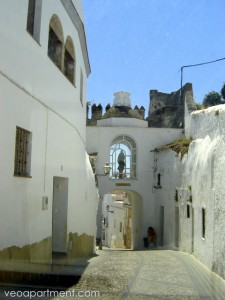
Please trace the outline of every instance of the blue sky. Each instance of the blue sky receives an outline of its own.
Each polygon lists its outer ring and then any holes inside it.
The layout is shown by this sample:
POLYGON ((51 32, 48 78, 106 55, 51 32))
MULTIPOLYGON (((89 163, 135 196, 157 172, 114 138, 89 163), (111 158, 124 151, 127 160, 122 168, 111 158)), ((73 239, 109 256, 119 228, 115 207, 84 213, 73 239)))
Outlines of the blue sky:
MULTIPOLYGON (((121 91, 130 91, 132 107, 143 105, 148 112, 149 100, 149 89, 155 89, 167 93, 180 89, 180 74, 179 70, 181 66, 209 61, 225 57, 225 0, 83 0, 83 6, 90 63, 92 72, 88 80, 87 100, 97 104, 102 103, 103 107, 113 103, 114 92, 121 91)), ((206 93, 214 90, 220 92, 222 86, 225 81, 225 59, 223 61, 203 66, 184 69, 183 83, 191 82, 193 86, 195 101, 201 103, 206 93)))

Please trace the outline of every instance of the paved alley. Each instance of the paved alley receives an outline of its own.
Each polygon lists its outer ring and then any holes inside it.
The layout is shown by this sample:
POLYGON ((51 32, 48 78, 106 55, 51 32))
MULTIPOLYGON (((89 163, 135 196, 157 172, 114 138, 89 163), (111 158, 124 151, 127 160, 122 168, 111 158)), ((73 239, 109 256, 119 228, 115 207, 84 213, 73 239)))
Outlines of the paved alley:
MULTIPOLYGON (((168 299, 184 300, 188 299, 191 300, 204 299, 221 300, 225 299, 225 281, 223 280, 190 255, 181 252, 168 250, 150 251, 117 251, 103 250, 97 252, 98 256, 91 259, 89 265, 81 279, 77 285, 73 287, 77 290, 92 290, 99 291, 101 295, 100 299, 111 299, 115 300, 124 299, 157 299, 161 300, 168 299)), ((93 297, 91 299, 97 299, 93 297)))
MULTIPOLYGON (((11 299, 10 294, 6 291, 13 291, 14 293, 13 299, 55 299, 53 300, 65 299, 69 300, 81 298, 93 299, 116 300, 128 299, 174 300, 225 300, 225 281, 211 271, 192 256, 181 252, 168 250, 134 251, 98 250, 96 256, 90 259, 85 263, 80 261, 69 267, 62 267, 58 271, 62 273, 79 274, 83 273, 78 283, 65 291, 60 290, 65 294, 57 294, 55 288, 55 294, 51 294, 51 297, 41 293, 42 288, 8 287, 1 287, 0 292, 0 299, 11 299), (32 298, 28 298, 28 290, 32 291, 32 298), (15 291, 19 291, 15 296, 15 291)), ((58 293, 61 293, 59 288, 58 293)))

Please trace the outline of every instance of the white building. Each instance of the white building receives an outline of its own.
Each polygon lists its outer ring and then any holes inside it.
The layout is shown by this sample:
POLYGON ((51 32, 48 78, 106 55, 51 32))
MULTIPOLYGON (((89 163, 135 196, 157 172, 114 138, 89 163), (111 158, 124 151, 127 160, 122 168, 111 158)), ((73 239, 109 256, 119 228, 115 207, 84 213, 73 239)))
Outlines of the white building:
POLYGON ((96 155, 96 173, 102 173, 102 168, 107 160, 111 167, 111 173, 107 176, 97 176, 102 204, 102 212, 98 216, 98 237, 102 237, 103 245, 114 248, 128 248, 135 249, 143 245, 142 239, 147 236, 147 229, 150 225, 155 229, 157 237, 157 245, 166 249, 176 249, 190 253, 222 277, 225 278, 225 237, 224 228, 225 187, 224 183, 225 171, 225 105, 216 106, 200 111, 193 111, 193 95, 189 89, 184 96, 184 115, 185 129, 159 128, 147 128, 146 121, 137 119, 137 114, 130 109, 129 93, 120 92, 115 94, 113 107, 109 109, 101 119, 97 114, 97 125, 87 127, 87 151, 96 155), (121 160, 119 157, 121 150, 123 154, 121 160), (100 223, 103 215, 103 224, 100 223), (181 143, 180 138, 185 138, 181 143))
MULTIPOLYGON (((158 215, 154 214, 158 204, 155 197, 163 176, 163 170, 154 170, 154 149, 172 141, 177 140, 183 136, 183 130, 171 128, 148 128, 147 121, 139 119, 135 110, 130 109, 131 105, 128 92, 117 92, 115 96, 113 107, 106 112, 106 118, 97 121, 97 126, 87 126, 87 150, 89 154, 97 153, 95 163, 96 173, 101 175, 103 173, 102 169, 105 163, 109 161, 111 168, 110 176, 97 176, 99 186, 99 190, 101 199, 111 199, 110 210, 113 211, 113 207, 118 206, 112 195, 124 193, 127 202, 130 206, 131 222, 130 220, 131 241, 130 245, 126 244, 125 237, 122 247, 136 249, 143 246, 143 238, 147 236, 147 230, 150 226, 154 227, 158 236, 158 241, 166 247, 167 236, 171 233, 165 222, 164 227, 164 233, 158 221, 158 215), (121 151, 125 157, 123 169, 119 170, 119 159, 121 151)), ((126 209, 124 205, 124 218, 123 222, 120 220, 121 216, 119 213, 108 213, 104 208, 104 200, 103 203, 103 218, 110 218, 116 228, 114 220, 118 223, 122 222, 121 229, 126 237, 126 209)), ((102 234, 101 231, 102 224, 101 205, 99 205, 98 226, 98 231, 97 236, 100 238, 102 234)), ((106 244, 119 248, 118 243, 112 242, 106 242, 106 244)), ((103 223, 103 231, 109 234, 110 226, 105 229, 103 223)), ((117 235, 115 231, 110 235, 114 241, 117 235)), ((161 225, 165 221, 161 219, 161 225)), ((163 212, 161 218, 163 218, 163 212)))
MULTIPOLYGON (((169 196, 171 205, 167 210, 168 219, 167 226, 171 227, 175 226, 175 245, 182 251, 192 254, 203 263, 222 277, 225 278, 225 265, 224 261, 225 251, 224 217, 225 213, 225 187, 224 183, 225 171, 225 105, 219 105, 204 110, 193 112, 190 115, 186 114, 186 126, 185 131, 187 137, 192 137, 193 141, 190 143, 188 151, 182 158, 175 152, 170 150, 158 152, 157 166, 165 169, 165 177, 167 184, 162 184, 163 187, 171 191, 169 196), (175 205, 175 216, 169 213, 175 205), (175 179, 175 185, 170 182, 171 177, 175 179)), ((168 202, 168 197, 163 190, 158 191, 157 200, 164 205, 168 202)), ((171 243, 174 241, 170 239, 171 243)))
POLYGON ((93 175, 86 150, 86 82, 90 71, 83 20, 81 0, 29 0, 20 1, 9 0, 0 2, 0 54, 1 58, 0 65, 1 109, 0 113, 1 133, 0 138, 2 149, 0 156, 1 174, 0 199, 1 203, 0 218, 0 258, 5 261, 42 262, 51 263, 55 252, 67 254, 69 259, 80 256, 87 256, 93 253, 95 243, 97 194, 93 175))

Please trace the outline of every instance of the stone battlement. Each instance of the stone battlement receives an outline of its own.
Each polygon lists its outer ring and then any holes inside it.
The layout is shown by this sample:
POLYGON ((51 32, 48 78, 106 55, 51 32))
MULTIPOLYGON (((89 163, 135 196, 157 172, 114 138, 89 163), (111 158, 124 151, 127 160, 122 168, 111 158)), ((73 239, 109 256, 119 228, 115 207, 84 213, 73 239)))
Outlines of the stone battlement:
POLYGON ((87 115, 86 122, 87 126, 96 126, 98 120, 110 118, 134 118, 148 121, 148 127, 163 128, 184 128, 184 119, 185 101, 189 112, 196 110, 196 107, 194 103, 193 96, 192 83, 187 83, 182 87, 183 88, 169 94, 160 92, 157 90, 150 90, 150 101, 148 115, 145 119, 145 109, 142 105, 140 108, 136 105, 132 110, 131 106, 130 95, 128 92, 118 92, 114 93, 114 100, 113 105, 107 104, 105 108, 105 113, 103 113, 103 108, 101 104, 94 104, 91 106, 87 106, 87 115), (91 116, 89 119, 89 113, 91 116))
POLYGON ((87 106, 87 115, 86 122, 87 126, 96 126, 98 120, 114 117, 135 118, 143 120, 145 120, 145 109, 142 105, 140 108, 136 105, 133 110, 131 107, 124 105, 115 105, 115 101, 114 104, 111 108, 111 104, 107 104, 105 108, 105 113, 103 113, 103 108, 101 104, 96 105, 96 104, 91 105, 93 106, 87 106), (89 111, 91 115, 89 119, 89 111))

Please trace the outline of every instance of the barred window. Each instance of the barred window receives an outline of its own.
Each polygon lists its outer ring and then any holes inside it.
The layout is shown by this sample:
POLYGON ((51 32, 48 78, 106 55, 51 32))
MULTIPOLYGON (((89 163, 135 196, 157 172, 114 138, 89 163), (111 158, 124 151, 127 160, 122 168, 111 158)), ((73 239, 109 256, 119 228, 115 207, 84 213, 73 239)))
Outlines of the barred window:
POLYGON ((31 166, 31 132, 28 131, 19 127, 16 127, 16 137, 15 154, 14 175, 17 176, 21 176, 28 177, 30 176, 31 166))

